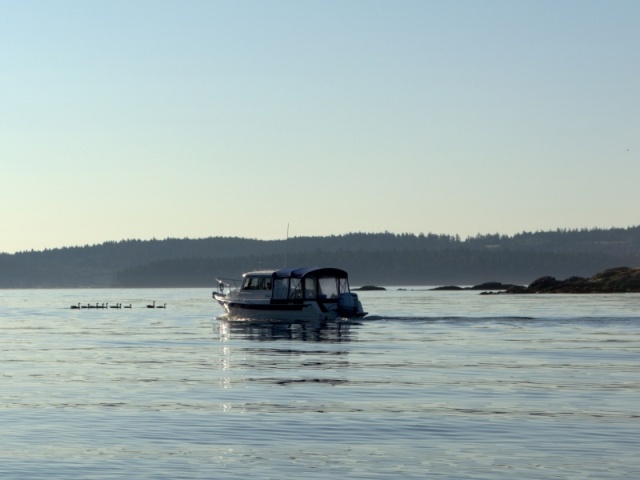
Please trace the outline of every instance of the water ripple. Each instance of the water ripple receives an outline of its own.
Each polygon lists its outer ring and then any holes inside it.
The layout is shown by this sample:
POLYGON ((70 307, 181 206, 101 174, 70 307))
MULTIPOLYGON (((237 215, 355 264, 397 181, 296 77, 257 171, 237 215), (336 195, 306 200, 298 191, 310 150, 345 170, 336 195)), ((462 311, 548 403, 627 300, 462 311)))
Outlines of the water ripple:
POLYGON ((637 372, 640 343, 640 312, 635 296, 528 297, 488 296, 431 292, 425 289, 362 293, 361 298, 371 316, 357 322, 234 322, 219 318, 208 289, 156 290, 79 290, 0 293, 3 341, 0 351, 0 424, 0 473, 3 479, 137 478, 310 478, 427 478, 460 479, 634 478, 640 476, 637 400, 640 390, 637 372), (68 309, 68 304, 94 302, 98 293, 105 299, 119 297, 138 304, 149 298, 163 298, 173 307, 160 313, 146 310, 77 312, 68 309))

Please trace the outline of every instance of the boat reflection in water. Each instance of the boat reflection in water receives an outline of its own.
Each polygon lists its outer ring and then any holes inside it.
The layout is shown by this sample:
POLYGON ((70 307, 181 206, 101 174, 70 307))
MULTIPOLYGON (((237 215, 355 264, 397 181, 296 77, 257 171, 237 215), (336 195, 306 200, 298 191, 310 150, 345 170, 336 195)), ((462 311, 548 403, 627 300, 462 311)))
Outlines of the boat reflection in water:
POLYGON ((291 340, 301 341, 339 343, 351 341, 354 333, 351 327, 361 324, 358 322, 343 320, 330 321, 310 320, 273 320, 241 319, 222 316, 218 318, 220 322, 220 339, 239 338, 256 341, 291 340))
MULTIPOLYGON (((354 339, 357 323, 344 321, 277 320, 247 320, 218 318, 219 324, 220 353, 219 358, 221 374, 219 378, 220 385, 226 389, 255 387, 260 389, 265 384, 283 387, 290 386, 315 389, 322 385, 333 386, 349 384, 348 373, 352 365, 349 360, 350 348, 346 345, 354 339)), ((263 412, 264 402, 242 403, 241 407, 243 411, 255 410, 263 412)), ((301 403, 297 403, 295 408, 310 408, 313 412, 319 407, 311 400, 307 404, 301 403)))

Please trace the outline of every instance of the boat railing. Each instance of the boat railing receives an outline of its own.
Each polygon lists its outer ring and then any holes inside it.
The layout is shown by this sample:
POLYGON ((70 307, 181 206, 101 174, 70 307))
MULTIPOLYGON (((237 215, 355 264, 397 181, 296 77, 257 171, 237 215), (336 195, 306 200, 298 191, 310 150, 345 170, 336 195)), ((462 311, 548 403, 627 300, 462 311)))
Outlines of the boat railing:
POLYGON ((243 280, 239 279, 236 279, 220 277, 215 279, 218 283, 218 293, 225 294, 229 293, 232 290, 237 290, 241 287, 243 280))

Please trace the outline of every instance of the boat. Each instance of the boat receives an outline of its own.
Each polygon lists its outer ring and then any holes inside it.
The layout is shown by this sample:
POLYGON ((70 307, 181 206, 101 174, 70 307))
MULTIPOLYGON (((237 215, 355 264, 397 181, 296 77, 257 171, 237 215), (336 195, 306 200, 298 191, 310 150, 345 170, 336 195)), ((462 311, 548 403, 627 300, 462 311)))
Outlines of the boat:
POLYGON ((341 269, 328 267, 301 267, 275 270, 261 270, 244 273, 242 280, 217 279, 219 288, 212 292, 212 296, 224 309, 228 317, 252 319, 313 320, 334 320, 340 318, 361 318, 366 315, 356 293, 350 292, 347 272, 341 269))

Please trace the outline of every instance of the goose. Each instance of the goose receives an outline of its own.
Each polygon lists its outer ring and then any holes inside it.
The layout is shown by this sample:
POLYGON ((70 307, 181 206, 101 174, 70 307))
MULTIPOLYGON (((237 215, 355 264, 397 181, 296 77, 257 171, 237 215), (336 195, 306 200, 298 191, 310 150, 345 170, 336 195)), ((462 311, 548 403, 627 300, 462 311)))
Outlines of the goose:
POLYGON ((112 305, 108 308, 116 309, 121 308, 121 304, 117 303, 116 305, 112 305))
POLYGON ((147 308, 156 308, 155 305, 156 302, 154 300, 152 305, 147 305, 147 308))
POLYGON ((127 307, 125 304, 124 308, 132 308, 132 306, 130 303, 127 307))
POLYGON ((74 309, 80 309, 81 307, 79 302, 77 305, 73 305, 69 308, 74 309))
POLYGON ((166 308, 166 303, 162 306, 158 306, 155 308, 166 308))

